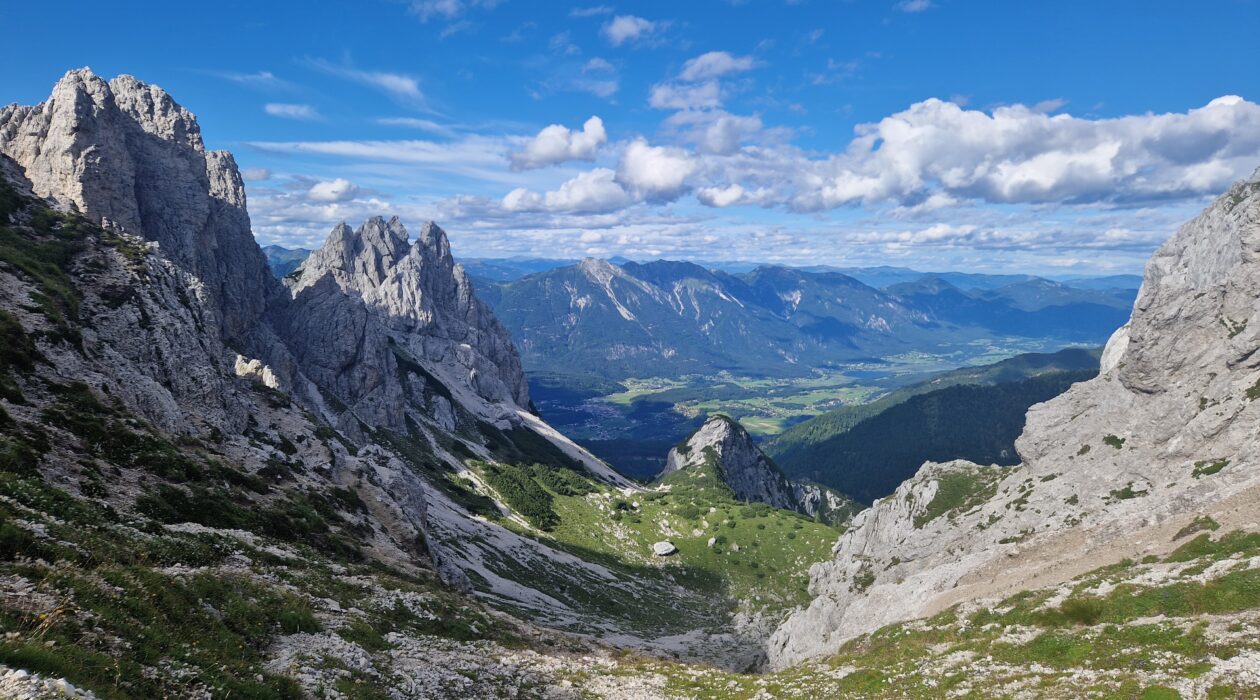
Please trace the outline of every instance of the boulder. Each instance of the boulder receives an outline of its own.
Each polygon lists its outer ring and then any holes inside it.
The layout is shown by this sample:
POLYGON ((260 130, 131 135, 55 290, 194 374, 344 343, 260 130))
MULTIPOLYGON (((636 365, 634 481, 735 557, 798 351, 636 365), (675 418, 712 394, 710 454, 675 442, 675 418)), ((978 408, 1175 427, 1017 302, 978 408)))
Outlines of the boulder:
POLYGON ((678 551, 675 545, 668 541, 660 541, 653 544, 652 547, 653 553, 657 556, 669 556, 674 554, 678 551))

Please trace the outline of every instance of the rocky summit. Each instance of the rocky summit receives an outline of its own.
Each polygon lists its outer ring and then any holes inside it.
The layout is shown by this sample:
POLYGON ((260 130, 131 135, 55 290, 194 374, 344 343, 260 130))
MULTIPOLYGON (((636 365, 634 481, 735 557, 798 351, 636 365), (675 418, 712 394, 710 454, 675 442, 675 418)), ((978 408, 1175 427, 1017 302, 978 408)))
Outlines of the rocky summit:
POLYGON ((684 471, 683 476, 691 476, 688 472, 700 472, 724 484, 738 500, 763 503, 778 508, 794 510, 827 522, 842 522, 856 510, 852 500, 833 490, 817 484, 789 481, 775 464, 755 443, 747 431, 735 421, 725 415, 714 415, 685 441, 670 451, 660 478, 668 483, 670 475, 684 471))

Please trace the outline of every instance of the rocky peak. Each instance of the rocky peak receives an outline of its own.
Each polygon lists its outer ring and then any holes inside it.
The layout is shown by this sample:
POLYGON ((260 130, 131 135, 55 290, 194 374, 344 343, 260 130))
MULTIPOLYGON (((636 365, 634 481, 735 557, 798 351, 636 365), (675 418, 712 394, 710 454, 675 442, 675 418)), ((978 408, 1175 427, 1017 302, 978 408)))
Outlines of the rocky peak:
POLYGON ((351 404, 366 396, 374 396, 381 424, 396 424, 400 415, 377 389, 382 385, 381 370, 387 370, 393 354, 402 353, 412 361, 429 364, 434 375, 459 386, 465 386, 486 401, 528 406, 528 391, 517 352, 509 336, 488 308, 475 295, 470 281, 453 259, 445 231, 429 221, 413 243, 399 218, 372 217, 355 230, 343 223, 334 228, 323 246, 309 257, 286 282, 294 301, 287 313, 291 337, 327 338, 321 347, 302 347, 301 354, 310 364, 307 370, 333 384, 340 384, 341 399, 351 404), (340 329, 370 324, 384 329, 379 337, 345 335, 340 329), (375 353, 380 367, 359 366, 363 376, 353 381, 351 368, 375 353), (388 337, 396 351, 381 346, 368 353, 363 343, 384 343, 388 337))
POLYGON ((582 260, 578 265, 579 268, 583 274, 592 280, 600 284, 605 284, 614 277, 620 276, 621 270, 607 260, 589 257, 582 260))
POLYGON ((0 109, 0 152, 18 162, 36 195, 53 199, 64 207, 74 207, 94 219, 158 243, 162 255, 199 279, 205 300, 218 318, 222 336, 235 338, 247 333, 261 313, 271 286, 264 257, 252 237, 241 177, 230 153, 205 150, 196 118, 161 89, 124 75, 107 82, 85 67, 67 73, 54 88, 48 100, 36 106, 11 105, 0 109))
POLYGON ((756 445, 745 429, 731 418, 721 415, 711 417, 683 443, 669 451, 662 477, 679 470, 709 466, 716 468, 719 476, 732 490, 739 500, 762 502, 780 508, 795 509, 798 505, 791 486, 780 470, 756 445), (707 464, 712 458, 717 464, 707 464))

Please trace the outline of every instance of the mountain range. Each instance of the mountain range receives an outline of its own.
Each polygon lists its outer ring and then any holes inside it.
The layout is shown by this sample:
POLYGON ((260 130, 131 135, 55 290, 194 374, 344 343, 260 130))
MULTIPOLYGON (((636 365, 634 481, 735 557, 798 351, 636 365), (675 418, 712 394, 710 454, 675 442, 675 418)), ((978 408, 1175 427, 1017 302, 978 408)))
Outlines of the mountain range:
POLYGON ((925 276, 880 290, 842 273, 764 266, 736 275, 683 262, 621 263, 591 259, 506 282, 482 284, 478 289, 514 337, 531 372, 588 374, 607 379, 727 372, 758 375, 807 375, 814 369, 912 351, 952 352, 975 341, 1008 336, 1039 339, 1049 344, 1100 343, 1123 323, 1137 289, 1085 289, 1043 279, 1026 279, 994 288, 961 289, 939 276, 925 276))
MULTIPOLYGON (((1005 336, 1043 340, 1049 345, 1071 342, 1099 344, 1123 323, 1141 278, 1125 275, 1057 281, 1034 276, 919 272, 906 268, 793 268, 760 264, 722 266, 663 260, 642 263, 621 259, 572 261, 522 258, 518 259, 470 259, 462 263, 483 297, 509 329, 524 354, 532 374, 590 375, 605 379, 731 372, 751 374, 807 374, 814 368, 912 350, 940 351, 986 337, 1005 336)), ((304 253, 271 246, 264 249, 278 277, 288 273, 304 253)))

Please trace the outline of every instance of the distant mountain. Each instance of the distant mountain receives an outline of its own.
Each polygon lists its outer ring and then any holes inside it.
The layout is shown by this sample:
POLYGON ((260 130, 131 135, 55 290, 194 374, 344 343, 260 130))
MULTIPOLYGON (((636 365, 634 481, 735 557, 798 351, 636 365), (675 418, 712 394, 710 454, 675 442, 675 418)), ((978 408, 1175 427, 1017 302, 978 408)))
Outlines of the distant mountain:
POLYGON ((917 281, 892 285, 884 291, 909 307, 919 309, 937 321, 961 327, 982 328, 1000 334, 1024 337, 1048 337, 1099 344, 1125 321, 1137 290, 1109 290, 1093 291, 1071 287, 1048 280, 1036 278, 986 290, 963 290, 941 276, 928 276, 917 281))
POLYGON ((518 279, 527 275, 575 264, 577 260, 540 258, 512 257, 514 258, 462 258, 458 261, 464 268, 466 273, 476 280, 484 280, 494 282, 508 281, 518 279))
POLYGON ((1064 285, 1085 289, 1136 289, 1140 287, 1142 280, 1140 275, 1111 275, 1113 276, 1097 277, 1067 278, 1060 280, 1064 285))
POLYGON ((1020 355, 994 364, 948 371, 916 385, 901 388, 871 403, 831 411, 793 427, 763 446, 789 476, 819 481, 865 503, 889 493, 924 462, 963 458, 982 463, 1013 464, 1019 462, 1012 443, 1022 429, 1027 407, 1057 395, 1073 383, 1093 377, 1099 365, 1099 351, 1075 348, 1049 354, 1035 353, 1020 355))
POLYGON ((276 278, 283 278, 295 270, 310 255, 311 251, 303 248, 290 249, 277 245, 262 246, 263 252, 267 260, 268 267, 276 278))
MULTIPOLYGON (((633 377, 713 374, 723 371, 755 375, 800 376, 822 367, 916 350, 933 351, 998 336, 1099 344, 1124 322, 1133 300, 1133 290, 1086 289, 1028 276, 927 275, 880 290, 850 275, 830 270, 763 266, 737 274, 677 261, 615 263, 592 259, 501 282, 484 281, 478 289, 516 339, 530 373, 579 374, 617 380, 633 377), (964 290, 949 280, 964 277, 974 286, 964 290)), ((884 280, 904 274, 901 268, 881 268, 884 280)))
POLYGON ((590 258, 578 264, 484 287, 481 293, 514 336, 532 372, 586 373, 607 378, 715 373, 721 371, 783 375, 804 374, 821 365, 910 350, 930 341, 940 325, 888 295, 838 273, 812 274, 788 268, 764 267, 738 276, 684 262, 625 263, 621 266, 590 258))

